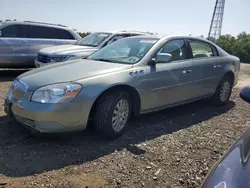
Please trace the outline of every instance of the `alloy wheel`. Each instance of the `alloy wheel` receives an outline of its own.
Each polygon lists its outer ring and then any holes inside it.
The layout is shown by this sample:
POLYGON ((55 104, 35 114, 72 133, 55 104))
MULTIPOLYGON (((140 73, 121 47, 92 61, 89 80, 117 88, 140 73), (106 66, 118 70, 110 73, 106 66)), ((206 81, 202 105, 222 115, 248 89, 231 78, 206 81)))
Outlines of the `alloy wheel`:
POLYGON ((115 132, 120 132, 122 130, 126 123, 128 118, 129 112, 129 104, 127 100, 125 99, 121 99, 116 105, 114 109, 113 115, 112 118, 112 126, 115 132))

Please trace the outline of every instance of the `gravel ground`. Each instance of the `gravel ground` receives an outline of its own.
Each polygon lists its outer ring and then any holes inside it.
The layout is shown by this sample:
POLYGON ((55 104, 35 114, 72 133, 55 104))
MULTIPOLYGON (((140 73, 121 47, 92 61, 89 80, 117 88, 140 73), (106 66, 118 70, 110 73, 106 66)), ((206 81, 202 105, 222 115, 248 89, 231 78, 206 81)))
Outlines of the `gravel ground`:
MULTIPOLYGON (((247 127, 247 121, 250 116, 250 107, 238 97, 240 88, 234 88, 231 100, 226 106, 220 107, 211 106, 204 100, 177 108, 173 108, 139 117, 130 122, 126 134, 114 141, 104 141, 89 130, 83 132, 60 135, 52 135, 44 137, 33 137, 21 126, 8 118, 3 111, 2 104, 12 80, 24 71, 5 70, 0 72, 0 151, 0 188, 5 187, 17 188, 24 187, 56 187, 60 188, 111 187, 180 187, 191 188, 198 187, 212 166, 247 127)), ((240 87, 250 82, 242 82, 247 79, 246 74, 250 73, 250 67, 241 77, 240 87)))

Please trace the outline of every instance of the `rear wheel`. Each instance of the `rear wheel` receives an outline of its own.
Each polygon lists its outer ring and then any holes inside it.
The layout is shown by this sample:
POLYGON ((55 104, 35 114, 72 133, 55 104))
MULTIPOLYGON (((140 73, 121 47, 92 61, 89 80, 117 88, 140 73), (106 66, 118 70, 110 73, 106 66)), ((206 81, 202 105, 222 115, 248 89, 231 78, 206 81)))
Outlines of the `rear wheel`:
POLYGON ((212 102, 216 105, 221 105, 225 104, 229 101, 231 94, 233 85, 233 81, 230 77, 226 75, 226 76, 223 77, 220 82, 218 86, 217 87, 216 91, 212 98, 212 102))
POLYGON ((101 133, 104 137, 113 139, 121 135, 124 131, 131 113, 131 104, 129 94, 125 92, 116 92, 114 93, 108 93, 102 97, 100 99, 97 104, 96 109, 94 116, 94 124, 95 130, 96 130, 101 133))

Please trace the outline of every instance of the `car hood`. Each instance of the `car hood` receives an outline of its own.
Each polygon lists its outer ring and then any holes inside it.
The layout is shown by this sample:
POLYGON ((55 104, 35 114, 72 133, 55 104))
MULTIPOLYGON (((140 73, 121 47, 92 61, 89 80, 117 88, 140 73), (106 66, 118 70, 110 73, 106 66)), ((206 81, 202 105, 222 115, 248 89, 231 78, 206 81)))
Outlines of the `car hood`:
POLYGON ((21 75, 17 79, 21 80, 27 84, 30 91, 34 90, 41 86, 55 83, 66 82, 76 81, 81 79, 88 78, 100 75, 128 69, 132 67, 132 65, 105 62, 83 59, 80 60, 75 60, 46 66, 29 71, 21 75))
POLYGON ((250 165, 249 161, 250 155, 250 128, 248 128, 242 135, 228 150, 223 156, 214 166, 203 182, 201 186, 201 188, 237 188, 250 187, 249 175, 250 171, 250 165))
POLYGON ((39 53, 45 54, 48 55, 75 55, 79 54, 83 52, 90 52, 90 53, 95 51, 99 49, 95 47, 85 46, 77 45, 73 45, 67 44, 69 45, 62 45, 50 47, 44 48, 39 51, 39 53))

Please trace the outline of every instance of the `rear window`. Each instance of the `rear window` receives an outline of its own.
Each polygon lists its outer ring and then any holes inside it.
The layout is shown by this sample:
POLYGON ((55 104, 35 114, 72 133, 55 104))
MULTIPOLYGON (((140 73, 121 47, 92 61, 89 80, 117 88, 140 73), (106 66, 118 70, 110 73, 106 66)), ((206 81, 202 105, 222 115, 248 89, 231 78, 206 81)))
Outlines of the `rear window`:
POLYGON ((74 40, 74 37, 66 30, 49 27, 37 26, 32 26, 32 38, 50 39, 63 39, 74 40))
POLYGON ((55 29, 54 27, 54 31, 52 31, 57 33, 57 38, 60 39, 65 39, 74 40, 74 38, 69 31, 60 29, 55 29))
POLYGON ((29 38, 29 30, 30 26, 26 25, 10 25, 5 27, 1 29, 0 30, 0 37, 7 38, 29 38))

